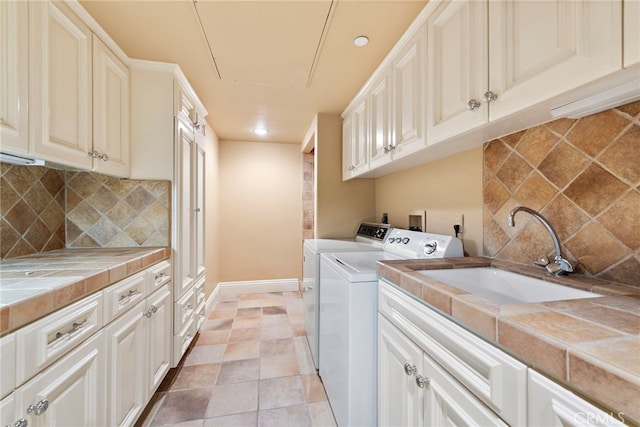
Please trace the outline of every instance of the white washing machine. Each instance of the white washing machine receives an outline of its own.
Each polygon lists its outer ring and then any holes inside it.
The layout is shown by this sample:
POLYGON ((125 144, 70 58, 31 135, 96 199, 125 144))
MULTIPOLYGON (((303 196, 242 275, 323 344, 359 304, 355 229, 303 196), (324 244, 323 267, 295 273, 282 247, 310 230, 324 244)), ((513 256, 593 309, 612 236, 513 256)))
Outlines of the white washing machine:
POLYGON ((405 230, 393 229, 383 245, 383 251, 371 252, 325 253, 321 255, 320 306, 319 344, 321 348, 319 370, 334 415, 339 426, 377 426, 377 328, 378 280, 376 272, 377 260, 460 257, 464 255, 461 241, 454 237, 405 230))
POLYGON ((318 339, 320 274, 320 257, 323 252, 346 252, 350 251, 365 252, 382 251, 384 241, 393 228, 388 224, 361 223, 354 238, 342 240, 334 239, 305 239, 304 243, 302 296, 303 298, 305 330, 316 371, 319 369, 319 344, 318 339))

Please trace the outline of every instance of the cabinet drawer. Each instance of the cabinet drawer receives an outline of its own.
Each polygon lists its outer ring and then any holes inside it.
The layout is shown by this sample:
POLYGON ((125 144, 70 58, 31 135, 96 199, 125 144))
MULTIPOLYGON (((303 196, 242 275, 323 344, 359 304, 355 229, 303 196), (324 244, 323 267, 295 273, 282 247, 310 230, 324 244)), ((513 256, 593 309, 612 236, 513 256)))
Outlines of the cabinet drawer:
POLYGON ((558 384, 529 369, 528 393, 529 405, 528 425, 534 427, 561 427, 594 426, 624 426, 625 413, 607 413, 597 408, 558 384))
POLYGON ((176 334, 181 332, 185 327, 186 324, 193 319, 193 315, 196 309, 194 287, 188 291, 175 303, 174 310, 174 330, 176 334))
POLYGON ((206 317, 205 310, 205 304, 204 300, 202 300, 197 307, 195 311, 194 317, 196 321, 196 330, 197 332, 200 328, 206 317))
POLYGON ((174 361, 173 365, 177 366, 183 355, 184 355, 196 333, 195 320, 192 316, 189 321, 185 324, 184 329, 174 336, 174 361))
POLYGON ((103 302, 101 293, 97 293, 26 326, 16 332, 17 359, 16 384, 18 386, 35 374, 74 348, 101 328, 103 324, 103 302))
POLYGON ((117 283, 104 290, 105 300, 105 314, 104 323, 107 324, 120 315, 136 305, 139 301, 143 300, 146 294, 146 285, 144 272, 140 272, 117 283))
POLYGON ((199 281, 198 281, 194 287, 195 296, 195 300, 196 306, 199 306, 205 299, 205 281, 204 277, 199 281))
POLYGON ((0 400, 0 425, 9 427, 13 427, 20 418, 16 412, 15 400, 15 396, 13 393, 0 400))
MULTIPOLYGON (((15 334, 10 334, 0 338, 0 398, 2 398, 11 392, 15 387, 16 375, 15 377, 16 367, 16 341, 15 334)), ((6 425, 4 422, 2 425, 6 425)))
POLYGON ((475 395, 510 424, 521 425, 526 424, 526 385, 527 367, 521 363, 430 308, 383 281, 380 280, 379 311, 426 352, 433 359, 475 395))
POLYGON ((153 292, 172 280, 172 273, 171 264, 167 261, 163 261, 146 270, 147 290, 149 295, 153 293, 153 292))

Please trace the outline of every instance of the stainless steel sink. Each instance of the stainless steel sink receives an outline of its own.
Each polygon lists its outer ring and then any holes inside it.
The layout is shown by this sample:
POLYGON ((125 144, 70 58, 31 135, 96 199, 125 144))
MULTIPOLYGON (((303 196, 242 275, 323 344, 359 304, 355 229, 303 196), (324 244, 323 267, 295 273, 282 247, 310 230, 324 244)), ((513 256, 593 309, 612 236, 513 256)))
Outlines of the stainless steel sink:
POLYGON ((485 267, 483 268, 468 268, 437 270, 420 270, 419 273, 487 300, 497 305, 510 304, 531 303, 600 297, 602 295, 552 283, 496 268, 485 267))

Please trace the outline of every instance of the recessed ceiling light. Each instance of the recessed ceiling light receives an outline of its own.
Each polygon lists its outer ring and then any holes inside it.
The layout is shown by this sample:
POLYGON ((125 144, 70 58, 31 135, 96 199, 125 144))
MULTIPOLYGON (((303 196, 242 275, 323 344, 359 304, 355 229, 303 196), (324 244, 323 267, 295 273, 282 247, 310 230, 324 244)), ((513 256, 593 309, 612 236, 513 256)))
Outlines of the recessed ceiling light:
POLYGON ((369 40, 368 37, 364 36, 357 36, 353 41, 354 45, 358 47, 362 47, 368 44, 369 40))
POLYGON ((263 128, 256 128, 252 130, 255 135, 261 136, 264 136, 268 134, 269 132, 267 129, 263 128))

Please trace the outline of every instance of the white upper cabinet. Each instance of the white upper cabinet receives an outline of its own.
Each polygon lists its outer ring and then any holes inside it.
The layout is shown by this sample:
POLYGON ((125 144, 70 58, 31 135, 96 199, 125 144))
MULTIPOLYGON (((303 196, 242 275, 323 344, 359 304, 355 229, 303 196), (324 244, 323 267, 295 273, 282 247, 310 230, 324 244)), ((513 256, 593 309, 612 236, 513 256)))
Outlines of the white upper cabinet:
POLYGON ((390 161, 393 147, 392 122, 391 97, 392 91, 391 74, 388 68, 371 86, 369 97, 370 121, 370 129, 369 150, 370 168, 375 168, 390 161))
POLYGON ((66 5, 59 2, 29 2, 30 10, 30 73, 31 77, 30 96, 30 136, 33 154, 41 158, 84 169, 91 169, 93 162, 88 153, 91 152, 91 117, 92 107, 91 86, 92 82, 91 65, 92 34, 90 30, 66 5))
POLYGON ((422 26, 398 54, 393 62, 394 104, 394 117, 393 130, 394 134, 393 153, 394 158, 402 157, 415 151, 425 146, 424 129, 425 79, 424 66, 425 51, 424 46, 424 26, 422 26))
POLYGON ((489 118, 489 105, 483 101, 483 95, 488 86, 487 3, 482 1, 458 1, 443 3, 427 21, 427 111, 427 144, 433 144, 458 134, 485 124, 489 118))
POLYGON ((571 1, 556 0, 552 1, 489 1, 489 89, 498 96, 490 105, 490 120, 498 119, 564 93, 621 69, 622 35, 622 1, 601 1, 585 0, 571 1))
POLYGON ((632 65, 640 63, 640 1, 636 0, 623 0, 624 16, 623 26, 624 34, 623 44, 624 48, 623 57, 624 67, 627 68, 632 65))
POLYGON ((124 177, 129 177, 129 70, 96 35, 93 35, 93 150, 95 154, 94 171, 124 177))
POLYGON ((0 139, 2 150, 7 149, 16 153, 28 153, 28 89, 29 85, 28 58, 28 3, 21 1, 1 1, 0 6, 0 66, 0 139))
POLYGON ((369 132, 368 106, 366 96, 354 106, 352 111, 348 113, 344 120, 349 124, 343 127, 343 179, 347 179, 355 177, 369 169, 368 156, 369 132))

